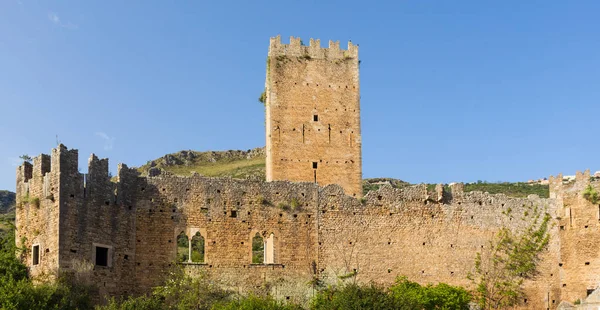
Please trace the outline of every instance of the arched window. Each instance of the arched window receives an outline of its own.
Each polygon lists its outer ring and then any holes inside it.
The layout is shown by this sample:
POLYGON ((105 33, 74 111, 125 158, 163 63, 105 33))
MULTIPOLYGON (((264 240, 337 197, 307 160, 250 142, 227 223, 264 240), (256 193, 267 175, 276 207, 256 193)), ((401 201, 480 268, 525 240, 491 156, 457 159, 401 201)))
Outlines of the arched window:
POLYGON ((274 233, 270 233, 267 238, 266 236, 264 239, 260 233, 256 233, 252 240, 252 264, 274 264, 275 262, 274 250, 275 244, 275 237, 274 233))
POLYGON ((190 245, 189 244, 190 242, 188 237, 183 230, 177 237, 177 262, 188 262, 189 260, 189 249, 190 245))
POLYGON ((255 264, 263 264, 264 262, 264 250, 265 246, 264 241, 260 234, 256 233, 252 240, 252 263, 255 264))
POLYGON ((191 262, 203 263, 205 259, 204 260, 205 252, 205 241, 204 237, 199 233, 201 232, 197 232, 192 238, 191 243, 191 262))

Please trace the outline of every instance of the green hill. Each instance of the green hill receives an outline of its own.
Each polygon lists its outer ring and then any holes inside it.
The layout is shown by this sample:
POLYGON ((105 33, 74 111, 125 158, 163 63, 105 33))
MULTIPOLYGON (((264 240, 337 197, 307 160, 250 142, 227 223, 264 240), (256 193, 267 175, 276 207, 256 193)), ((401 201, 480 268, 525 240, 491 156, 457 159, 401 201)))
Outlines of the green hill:
POLYGON ((505 182, 490 183, 481 181, 476 183, 466 183, 464 188, 465 192, 478 191, 487 192, 491 194, 503 193, 504 194, 511 197, 527 197, 528 195, 535 194, 542 198, 549 198, 549 185, 536 184, 532 184, 521 182, 513 182, 515 183, 505 182))
POLYGON ((188 176, 195 172, 205 176, 216 177, 251 178, 265 179, 265 148, 256 148, 245 151, 236 150, 222 151, 209 151, 203 152, 191 151, 181 151, 176 153, 168 154, 160 158, 150 161, 138 169, 142 175, 147 175, 148 168, 157 167, 173 173, 177 175, 188 176))
POLYGON ((0 234, 4 230, 10 226, 4 221, 14 222, 15 216, 14 207, 15 205, 16 193, 5 190, 0 190, 0 234))
MULTIPOLYGON (((158 167, 177 175, 188 176, 195 172, 207 176, 213 177, 256 178, 265 181, 265 148, 256 148, 244 151, 239 150, 198 152, 190 150, 169 154, 151 161, 137 169, 146 176, 150 167, 158 167)), ((519 182, 514 183, 504 182, 493 183, 483 182, 465 183, 465 192, 478 191, 488 192, 492 194, 501 193, 511 197, 526 197, 531 194, 536 194, 543 198, 549 197, 549 185, 531 184, 519 182)), ((413 184, 401 180, 390 178, 372 178, 363 180, 363 195, 384 185, 389 185, 394 188, 402 188, 413 184)), ((435 184, 429 184, 429 188, 434 189, 435 184)))
POLYGON ((0 214, 6 213, 10 211, 14 206, 16 197, 16 194, 13 192, 5 190, 0 190, 0 214))

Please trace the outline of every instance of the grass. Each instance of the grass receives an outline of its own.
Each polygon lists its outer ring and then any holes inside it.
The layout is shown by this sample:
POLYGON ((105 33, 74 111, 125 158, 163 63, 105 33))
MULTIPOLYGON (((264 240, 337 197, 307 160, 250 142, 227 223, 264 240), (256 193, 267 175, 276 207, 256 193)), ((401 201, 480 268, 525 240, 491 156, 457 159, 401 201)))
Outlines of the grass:
MULTIPOLYGON (((194 172, 211 177, 220 177, 245 178, 252 176, 255 176, 265 180, 265 157, 258 157, 250 159, 245 159, 223 160, 215 162, 196 162, 190 165, 180 165, 162 166, 163 169, 176 175, 189 176, 194 172)), ((140 172, 145 173, 145 166, 140 168, 140 172)))
POLYGON ((168 166, 164 167, 165 170, 180 175, 189 175, 194 171, 206 176, 217 177, 229 176, 235 178, 243 178, 248 175, 259 173, 263 175, 264 179, 265 162, 265 158, 255 158, 248 160, 236 160, 228 162, 206 163, 201 163, 191 166, 168 166))
POLYGON ((542 198, 549 198, 549 185, 534 184, 530 184, 523 182, 510 183, 506 182, 491 183, 485 182, 478 182, 476 183, 466 183, 464 189, 465 192, 478 191, 487 192, 491 194, 496 194, 501 193, 510 197, 523 198, 527 197, 528 195, 535 194, 542 198))
MULTIPOLYGON (((180 164, 166 164, 163 158, 156 159, 155 164, 159 167, 174 174, 184 176, 188 176, 195 172, 208 177, 228 177, 242 179, 254 177, 265 181, 265 159, 264 155, 256 155, 248 160, 245 156, 249 153, 240 154, 235 151, 233 155, 229 155, 225 156, 224 154, 232 154, 227 152, 194 152, 196 157, 192 159, 182 157, 177 153, 170 154, 180 160, 180 164)), ((511 197, 526 197, 531 194, 535 194, 543 198, 549 198, 549 185, 531 184, 523 182, 510 183, 506 182, 489 183, 487 182, 479 181, 476 183, 466 183, 464 188, 465 192, 478 191, 487 192, 491 194, 496 194, 501 193, 511 197)), ((373 178, 363 180, 363 194, 379 189, 383 185, 388 184, 393 188, 403 188, 412 184, 397 179, 387 178, 373 178)), ((142 175, 146 174, 149 167, 149 163, 139 168, 142 175)), ((435 189, 435 184, 428 184, 428 191, 431 192, 435 189)), ((263 199, 259 199, 261 204, 269 203, 263 199)), ((448 192, 449 188, 446 184, 443 189, 448 192)), ((295 201, 290 203, 294 205, 295 201)))

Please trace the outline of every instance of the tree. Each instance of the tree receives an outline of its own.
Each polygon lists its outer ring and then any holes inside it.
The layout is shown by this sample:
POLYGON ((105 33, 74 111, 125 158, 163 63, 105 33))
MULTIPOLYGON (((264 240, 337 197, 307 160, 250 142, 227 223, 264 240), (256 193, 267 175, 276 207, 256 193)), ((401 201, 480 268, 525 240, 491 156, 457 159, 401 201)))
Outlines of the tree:
POLYGON ((475 273, 468 276, 476 286, 476 296, 481 309, 495 309, 511 307, 517 304, 524 296, 522 285, 524 280, 533 278, 537 273, 537 268, 541 259, 539 254, 548 247, 549 239, 548 227, 550 218, 548 213, 541 214, 536 206, 533 211, 533 221, 523 230, 514 232, 509 228, 503 226, 491 241, 487 251, 477 253, 475 261, 475 273))
POLYGON ((18 157, 24 161, 25 162, 29 162, 29 164, 32 160, 32 156, 31 158, 28 154, 24 154, 18 157))
POLYGON ((262 92, 258 99, 259 102, 263 104, 266 104, 267 97, 266 90, 262 92))

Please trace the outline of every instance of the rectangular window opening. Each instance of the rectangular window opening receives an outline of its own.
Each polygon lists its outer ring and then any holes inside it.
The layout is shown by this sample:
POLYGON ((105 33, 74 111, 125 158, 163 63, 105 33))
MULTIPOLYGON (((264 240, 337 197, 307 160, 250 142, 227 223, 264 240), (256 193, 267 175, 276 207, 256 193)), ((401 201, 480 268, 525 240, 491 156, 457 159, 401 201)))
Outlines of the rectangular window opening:
POLYGON ((95 265, 99 266, 103 266, 107 267, 108 265, 108 256, 109 248, 104 247, 96 246, 96 254, 95 265))
POLYGON ((34 245, 32 248, 32 265, 38 265, 40 260, 39 245, 34 245))
POLYGON ((313 121, 317 122, 319 120, 318 115, 313 115, 313 121))
POLYGON ((312 167, 313 169, 317 169, 318 165, 318 162, 312 162, 312 167))
POLYGON ((237 212, 236 210, 232 210, 230 213, 230 217, 235 218, 237 218, 237 212))

